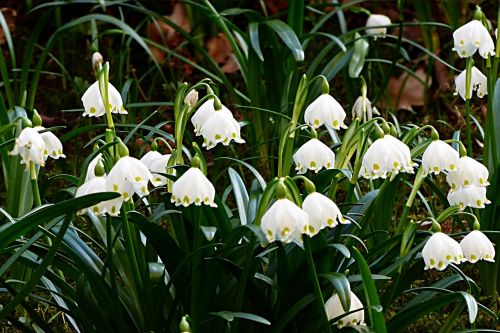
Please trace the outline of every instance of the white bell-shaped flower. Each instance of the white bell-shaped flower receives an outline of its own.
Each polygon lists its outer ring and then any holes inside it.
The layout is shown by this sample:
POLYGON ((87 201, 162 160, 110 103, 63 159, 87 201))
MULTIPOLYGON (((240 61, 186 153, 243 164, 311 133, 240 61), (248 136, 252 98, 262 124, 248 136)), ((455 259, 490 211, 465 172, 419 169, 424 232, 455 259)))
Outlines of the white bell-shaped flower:
POLYGON ((465 257, 469 262, 474 263, 479 260, 483 260, 491 262, 494 262, 495 253, 495 249, 492 243, 485 234, 478 230, 474 230, 464 237, 460 243, 463 253, 465 257))
POLYGON ((302 233, 306 225, 308 225, 309 217, 307 213, 290 200, 283 198, 275 201, 262 217, 261 224, 261 228, 266 237, 269 242, 280 241, 283 243, 287 243, 294 242, 298 244, 302 244, 302 233))
POLYGON ((424 175, 432 173, 436 175, 442 172, 453 172, 457 171, 459 156, 458 152, 454 149, 448 144, 443 141, 439 140, 434 140, 427 148, 423 154, 422 159, 422 167, 424 170, 424 175))
POLYGON ((303 232, 311 237, 317 234, 322 229, 326 227, 335 227, 338 223, 345 224, 350 224, 349 220, 345 219, 336 204, 330 199, 321 193, 313 192, 306 197, 302 204, 302 208, 309 216, 309 220, 308 224, 304 226, 303 232))
POLYGON ((120 158, 110 171, 107 177, 107 187, 109 191, 121 193, 124 201, 129 201, 135 192, 139 195, 143 196, 149 194, 148 187, 148 180, 155 186, 160 185, 154 178, 146 166, 142 162, 135 158, 127 156, 124 157, 120 158))
POLYGON ((167 173, 167 165, 171 154, 167 154, 163 155, 157 151, 148 151, 140 160, 150 171, 153 175, 155 180, 158 184, 164 185, 168 183, 168 178, 162 175, 167 173))
POLYGON ((293 159, 296 165, 296 169, 299 174, 303 174, 309 169, 315 171, 316 173, 323 168, 328 169, 334 168, 335 159, 335 155, 329 147, 319 140, 314 137, 304 144, 297 150, 293 156, 293 159))
POLYGON ((202 146, 208 149, 215 147, 218 143, 222 143, 224 146, 228 146, 232 139, 237 143, 246 143, 241 137, 239 123, 235 120, 231 114, 219 110, 214 112, 204 123, 200 129, 200 133, 204 139, 202 146))
POLYGON ((366 178, 376 179, 377 178, 386 178, 388 174, 392 172, 397 173, 401 172, 414 173, 413 167, 417 165, 411 160, 411 154, 407 145, 391 135, 385 135, 384 137, 376 140, 367 150, 363 157, 361 171, 361 175, 366 178))
MULTIPOLYGON (((363 304, 355 294, 351 290, 350 295, 350 307, 348 312, 353 311, 360 310, 355 312, 341 318, 335 323, 339 329, 346 326, 361 325, 365 325, 364 319, 364 315, 363 304)), ((325 311, 326 311, 328 320, 331 320, 346 313, 343 308, 339 297, 337 293, 335 293, 325 302, 325 311)))
MULTIPOLYGON (((106 201, 101 202, 93 206, 79 211, 78 215, 84 214, 88 211, 90 211, 96 215, 103 215, 108 212, 112 216, 118 216, 123 202, 122 196, 118 197, 118 198, 106 201)), ((81 186, 76 190, 75 198, 90 194, 104 192, 108 192, 106 177, 102 176, 103 177, 96 176, 87 181, 81 186)))
POLYGON ((375 40, 378 38, 385 38, 387 31, 387 27, 383 27, 391 24, 390 18, 385 15, 379 14, 371 14, 367 20, 366 25, 366 31, 367 35, 372 36, 375 40))
MULTIPOLYGON (((487 79, 485 75, 478 69, 474 65, 471 69, 471 82, 469 90, 469 95, 471 98, 475 90, 477 95, 480 98, 487 94, 487 79)), ((463 70, 455 79, 455 84, 456 88, 455 95, 458 94, 462 97, 463 100, 466 100, 466 70, 463 70)))
POLYGON ((462 58, 471 57, 478 49, 481 56, 486 59, 489 55, 491 56, 495 55, 495 46, 492 38, 485 26, 478 20, 473 20, 459 28, 453 33, 454 45, 453 50, 457 51, 458 55, 462 58))
POLYGON ((372 107, 372 105, 371 101, 367 98, 363 98, 363 96, 359 96, 353 105, 352 110, 352 118, 355 119, 355 118, 360 119, 364 119, 364 115, 366 114, 366 118, 367 120, 371 120, 373 115, 374 114, 378 115, 379 114, 378 110, 374 107, 372 107))
POLYGON ((465 260, 462 250, 459 243, 444 233, 442 232, 436 232, 428 239, 422 251, 422 256, 425 263, 425 270, 432 268, 442 271, 451 263, 459 264, 465 260))
MULTIPOLYGON (((63 152, 63 147, 61 142, 56 135, 49 131, 44 131, 46 132, 40 133, 45 143, 44 156, 45 161, 49 156, 54 159, 64 158, 66 157, 63 152)), ((33 128, 38 131, 44 130, 45 128, 41 126, 36 126, 38 127, 33 128)))
MULTIPOLYGON (((210 98, 203 103, 197 110, 191 118, 191 122, 194 127, 194 131, 197 136, 201 136, 201 128, 205 123, 215 112, 214 99, 210 98)), ((226 114, 232 118, 232 114, 230 110, 222 104, 222 109, 216 112, 221 112, 226 114)))
POLYGON ((182 205, 186 207, 192 204, 199 206, 202 204, 208 205, 212 207, 217 207, 214 201, 215 195, 215 189, 211 182, 207 178, 199 168, 192 167, 175 181, 172 187, 172 191, 171 202, 178 206, 182 205))
POLYGON ((91 160, 87 168, 85 183, 92 179, 96 177, 95 170, 96 167, 99 162, 104 163, 104 160, 101 153, 99 153, 91 160))
POLYGON ((452 191, 458 190, 459 186, 466 187, 472 185, 478 186, 480 187, 489 185, 488 179, 489 175, 489 171, 483 164, 468 156, 464 156, 459 159, 456 172, 451 172, 446 176, 447 181, 451 187, 452 191))
MULTIPOLYGON (((89 87, 84 94, 81 99, 83 103, 84 107, 84 111, 83 116, 96 117, 104 116, 105 112, 104 104, 99 88, 99 82, 97 81, 89 87)), ((108 83, 108 91, 109 107, 112 113, 127 114, 128 112, 124 108, 122 99, 120 94, 116 88, 110 83, 108 83)))
POLYGON ((344 123, 344 119, 346 118, 346 113, 342 107, 333 97, 328 94, 322 94, 307 107, 305 113, 304 118, 305 122, 309 124, 315 128, 317 128, 324 124, 334 129, 338 130, 341 128, 348 128, 344 123))
POLYGON ((486 194, 486 187, 480 186, 471 185, 467 187, 460 186, 455 192, 451 190, 448 194, 447 198, 450 205, 454 205, 459 204, 461 209, 465 209, 467 207, 480 208, 484 208, 486 204, 492 203, 487 199, 486 194))
POLYGON ((32 162, 41 166, 45 166, 45 154, 46 146, 45 141, 41 134, 34 128, 27 127, 22 130, 20 134, 15 140, 15 144, 13 150, 8 155, 20 155, 22 164, 26 164, 26 167, 29 167, 29 163, 32 162))

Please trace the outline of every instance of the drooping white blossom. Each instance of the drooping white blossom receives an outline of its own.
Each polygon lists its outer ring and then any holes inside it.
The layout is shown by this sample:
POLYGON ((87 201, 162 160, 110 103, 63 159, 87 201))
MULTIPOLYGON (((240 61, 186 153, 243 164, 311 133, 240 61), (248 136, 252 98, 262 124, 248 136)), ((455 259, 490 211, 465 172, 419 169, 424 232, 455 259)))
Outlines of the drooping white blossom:
POLYGON ((459 243, 444 233, 442 232, 436 232, 428 239, 422 251, 422 256, 425 263, 425 270, 433 268, 443 271, 450 263, 459 264, 465 260, 462 250, 459 243))
POLYGON ((302 204, 302 208, 309 216, 309 220, 308 224, 304 225, 303 233, 304 233, 311 237, 317 234, 322 229, 326 227, 335 227, 338 223, 345 224, 350 224, 349 220, 345 219, 336 204, 330 199, 321 193, 313 192, 306 197, 302 204))
POLYGON ((471 56, 478 50, 480 55, 484 58, 495 55, 495 46, 492 38, 485 26, 478 20, 473 20, 459 28, 453 33, 454 45, 453 50, 457 51, 458 55, 462 58, 466 58, 471 56))
POLYGON ((107 177, 107 187, 108 191, 121 193, 124 201, 129 201, 135 192, 136 194, 143 196, 149 194, 148 187, 148 182, 151 182, 155 186, 160 185, 154 178, 148 169, 142 162, 135 158, 127 156, 120 158, 110 171, 107 177))
POLYGON ((283 198, 275 201, 262 217, 261 224, 261 228, 266 237, 269 242, 280 241, 283 243, 287 243, 294 242, 298 244, 302 244, 302 233, 305 227, 309 222, 309 217, 307 213, 290 200, 283 198))
MULTIPOLYGON (((64 158, 66 157, 63 151, 63 147, 61 142, 56 135, 49 131, 44 132, 40 134, 43 139, 45 143, 44 156, 45 161, 49 156, 54 159, 64 158)), ((34 129, 40 132, 41 131, 46 129, 41 126, 34 127, 34 129)))
POLYGON ((168 180, 166 176, 160 175, 167 173, 167 165, 171 154, 167 154, 163 155, 157 151, 148 151, 140 160, 149 170, 153 175, 156 182, 162 185, 166 185, 168 180))
MULTIPOLYGON (((476 91, 476 95, 480 98, 487 94, 487 79, 485 75, 478 69, 474 65, 471 69, 471 83, 469 89, 469 96, 472 97, 474 91, 476 91)), ((455 86, 456 88, 455 95, 458 94, 462 97, 463 100, 466 100, 466 70, 463 70, 455 79, 455 86)))
POLYGON ((374 114, 378 115, 379 113, 375 107, 372 107, 372 105, 371 101, 367 98, 363 98, 363 96, 359 96, 353 105, 352 110, 352 118, 355 119, 355 118, 360 119, 364 119, 364 115, 366 114, 366 118, 367 120, 371 120, 373 115, 374 114), (364 107, 363 105, 364 102, 364 107))
MULTIPOLYGON (((96 117, 102 116, 106 113, 103 100, 99 88, 99 82, 97 81, 88 88, 84 94, 81 99, 83 103, 84 107, 84 111, 83 116, 96 117)), ((110 83, 108 83, 108 92, 109 106, 111 113, 126 114, 129 113, 125 110, 121 96, 117 89, 110 83)))
POLYGON ((178 206, 182 205, 186 207, 192 204, 199 206, 202 204, 208 205, 212 207, 217 207, 214 201, 215 195, 215 189, 211 182, 207 178, 199 168, 192 167, 175 181, 172 187, 172 191, 171 202, 178 206))
MULTIPOLYGON (((78 214, 80 215, 90 211, 96 215, 103 215, 107 213, 113 216, 118 216, 123 202, 123 197, 121 196, 111 200, 101 202, 93 206, 79 211, 78 214)), ((76 191, 75 198, 90 194, 104 192, 108 192, 107 182, 105 176, 97 176, 90 179, 80 186, 76 191)))
POLYGON ((442 172, 453 172, 457 171, 459 156, 458 152, 454 149, 448 144, 443 141, 439 140, 434 140, 427 148, 424 153, 422 157, 422 167, 424 170, 424 175, 432 173, 436 175, 442 172))
POLYGON ((480 208, 484 208, 486 204, 492 203, 487 199, 486 194, 486 187, 480 186, 471 185, 466 187, 460 186, 456 191, 450 190, 447 198, 450 205, 454 205, 459 204, 461 209, 465 209, 467 207, 480 208))
POLYGON ((473 185, 480 187, 489 185, 488 179, 489 175, 488 169, 481 163, 472 158, 467 156, 464 156, 459 159, 456 172, 451 172, 446 176, 447 181, 451 187, 452 191, 458 190, 460 186, 467 187, 473 185))
POLYGON ((36 129, 29 127, 27 127, 22 130, 20 134, 15 140, 15 144, 13 150, 8 155, 20 155, 22 164, 26 164, 26 167, 28 167, 31 161, 41 166, 45 165, 45 155, 46 146, 45 141, 40 133, 36 129))
POLYGON ((228 146, 233 139, 237 143, 246 143, 241 137, 239 123, 235 120, 231 114, 219 110, 214 112, 203 124, 201 127, 200 132, 204 139, 202 146, 208 149, 215 147, 218 143, 222 143, 224 146, 228 146))
POLYGON ((379 14, 373 14, 368 17, 366 24, 366 31, 367 35, 372 36, 375 40, 378 38, 385 38, 387 31, 387 27, 383 27, 391 24, 390 18, 385 15, 379 14))
POLYGON ((391 135, 385 135, 384 137, 376 140, 367 150, 363 157, 361 169, 361 176, 372 179, 381 178, 386 178, 388 174, 392 172, 397 173, 401 172, 414 173, 413 167, 417 165, 411 160, 411 154, 407 145, 391 135))
MULTIPOLYGON (((360 310, 343 317, 336 322, 336 324, 339 329, 346 326, 361 325, 365 325, 364 319, 364 315, 363 304, 355 294, 351 290, 350 295, 350 305, 349 312, 351 311, 360 310)), ((339 297, 337 293, 335 293, 325 302, 325 311, 326 311, 328 320, 331 320, 346 313, 343 308, 339 297)))
POLYGON ((304 118, 305 122, 309 124, 315 128, 317 128, 324 124, 334 129, 338 130, 341 128, 348 128, 344 123, 344 119, 346 118, 346 113, 342 107, 333 97, 328 94, 322 94, 307 107, 305 113, 304 118))
POLYGON ((495 253, 495 249, 492 243, 485 234, 478 230, 474 230, 464 237, 460 243, 463 253, 465 257, 469 262, 474 263, 479 260, 483 260, 491 262, 494 262, 495 253))
MULTIPOLYGON (((194 131, 197 136, 201 136, 201 128, 205 123, 215 112, 214 99, 210 98, 203 103, 197 110, 191 118, 191 122, 194 127, 194 131)), ((221 112, 226 114, 231 117, 233 117, 231 111, 226 107, 222 103, 222 109, 216 112, 221 112)))
POLYGON ((293 156, 293 159, 296 165, 296 169, 300 175, 301 174, 305 173, 308 169, 317 172, 323 168, 328 169, 334 168, 335 159, 335 155, 329 147, 319 140, 314 137, 304 144, 297 150, 293 156))

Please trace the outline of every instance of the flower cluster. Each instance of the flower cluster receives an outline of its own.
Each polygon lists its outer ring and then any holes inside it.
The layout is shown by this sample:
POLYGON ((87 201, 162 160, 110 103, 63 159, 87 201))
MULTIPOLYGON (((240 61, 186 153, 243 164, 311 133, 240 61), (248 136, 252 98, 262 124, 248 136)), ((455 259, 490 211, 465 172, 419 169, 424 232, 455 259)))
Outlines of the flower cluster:
POLYGON ((480 230, 473 230, 466 236, 459 243, 451 237, 440 231, 433 234, 427 241, 422 251, 422 256, 424 260, 426 270, 432 268, 443 270, 451 263, 458 264, 467 261, 474 263, 479 260, 483 260, 493 262, 495 254, 494 246, 488 238, 480 230))
POLYGON ((234 118, 230 110, 223 105, 221 105, 221 109, 216 110, 214 99, 212 98, 206 101, 197 109, 196 113, 192 116, 191 121, 194 127, 196 136, 203 136, 204 140, 203 145, 206 149, 210 149, 221 143, 227 147, 232 140, 238 143, 246 143, 241 137, 239 123, 234 118))

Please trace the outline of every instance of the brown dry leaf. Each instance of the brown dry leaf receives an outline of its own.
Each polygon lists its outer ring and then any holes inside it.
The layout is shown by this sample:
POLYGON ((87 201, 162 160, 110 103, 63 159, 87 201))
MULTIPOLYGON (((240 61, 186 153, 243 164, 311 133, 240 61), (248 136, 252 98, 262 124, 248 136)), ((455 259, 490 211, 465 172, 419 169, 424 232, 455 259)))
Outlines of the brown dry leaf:
MULTIPOLYGON (((390 93, 395 107, 397 109, 402 109, 413 110, 411 106, 424 106, 425 85, 413 76, 405 72, 397 78, 393 77, 389 80, 388 87, 390 93), (399 98, 399 104, 398 101, 398 96, 399 98)), ((425 83, 426 74, 423 68, 419 68, 413 73, 425 83)), ((432 83, 432 78, 429 78, 428 83, 428 88, 432 83)))
POLYGON ((206 46, 208 50, 209 55, 220 65, 223 73, 234 73, 239 70, 239 68, 235 57, 232 51, 232 47, 226 36, 222 32, 217 35, 211 38, 206 42, 206 46))
POLYGON ((450 90, 450 74, 448 69, 445 65, 440 62, 436 61, 434 64, 435 74, 439 88, 440 91, 446 92, 450 90))
MULTIPOLYGON (((147 29, 149 38, 159 44, 165 45, 171 48, 174 48, 182 42, 183 38, 176 30, 166 23, 159 20, 154 20, 156 21, 148 25, 147 29)), ((163 17, 167 18, 187 32, 191 32, 191 28, 189 20, 186 14, 184 3, 179 2, 174 4, 172 14, 163 17)), ((166 53, 154 46, 150 46, 151 51, 158 62, 163 62, 166 53)))
MULTIPOLYGON (((8 28, 11 34, 14 32, 15 28, 15 20, 17 16, 17 11, 13 9, 8 7, 5 7, 0 9, 7 23, 8 28)), ((4 44, 6 41, 4 32, 2 28, 0 28, 0 44, 4 44)))

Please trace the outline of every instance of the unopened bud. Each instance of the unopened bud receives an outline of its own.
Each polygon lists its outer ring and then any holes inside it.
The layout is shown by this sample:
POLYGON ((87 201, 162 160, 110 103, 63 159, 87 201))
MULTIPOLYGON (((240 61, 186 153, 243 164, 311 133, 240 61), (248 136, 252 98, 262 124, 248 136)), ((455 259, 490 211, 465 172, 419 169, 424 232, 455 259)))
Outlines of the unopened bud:
POLYGON ((184 102, 192 108, 193 107, 194 107, 198 100, 198 95, 199 97, 198 91, 194 89, 193 89, 189 91, 189 92, 185 97, 184 102))
POLYGON ((92 55, 92 65, 93 69, 97 71, 98 66, 103 63, 103 56, 98 52, 94 52, 92 55))
POLYGON ((190 333, 191 331, 190 325, 188 321, 189 316, 188 315, 184 315, 186 316, 183 316, 180 322, 179 328, 181 333, 190 333))

